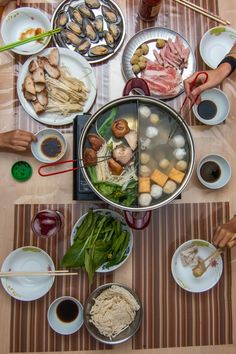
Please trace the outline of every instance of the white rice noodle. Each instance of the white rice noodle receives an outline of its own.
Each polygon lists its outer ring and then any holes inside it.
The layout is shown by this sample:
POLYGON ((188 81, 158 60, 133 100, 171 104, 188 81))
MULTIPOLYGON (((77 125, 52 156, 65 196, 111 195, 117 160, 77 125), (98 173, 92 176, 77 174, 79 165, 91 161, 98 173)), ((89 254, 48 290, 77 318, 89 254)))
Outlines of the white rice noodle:
POLYGON ((103 291, 98 297, 94 299, 95 302, 90 311, 90 322, 94 324, 101 334, 111 339, 115 337, 129 326, 134 320, 136 313, 140 307, 136 300, 130 292, 120 286, 112 285, 111 287, 103 291))

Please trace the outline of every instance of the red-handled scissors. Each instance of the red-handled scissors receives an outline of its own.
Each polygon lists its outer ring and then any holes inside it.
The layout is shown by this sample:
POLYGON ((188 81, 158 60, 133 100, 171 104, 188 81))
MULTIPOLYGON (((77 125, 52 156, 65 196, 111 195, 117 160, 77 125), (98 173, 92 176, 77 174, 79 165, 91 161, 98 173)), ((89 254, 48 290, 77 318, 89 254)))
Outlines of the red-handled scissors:
MULTIPOLYGON (((193 81, 191 82, 190 83, 190 90, 191 92, 193 88, 194 88, 199 76, 201 75, 205 76, 204 80, 203 80, 202 84, 205 84, 207 82, 208 78, 208 73, 203 71, 202 72, 198 72, 193 81)), ((186 96, 180 109, 179 113, 181 113, 182 110, 186 102, 189 97, 187 96, 186 96)), ((199 96, 199 94, 195 99, 193 103, 191 105, 189 111, 190 111, 192 107, 196 102, 199 96)))

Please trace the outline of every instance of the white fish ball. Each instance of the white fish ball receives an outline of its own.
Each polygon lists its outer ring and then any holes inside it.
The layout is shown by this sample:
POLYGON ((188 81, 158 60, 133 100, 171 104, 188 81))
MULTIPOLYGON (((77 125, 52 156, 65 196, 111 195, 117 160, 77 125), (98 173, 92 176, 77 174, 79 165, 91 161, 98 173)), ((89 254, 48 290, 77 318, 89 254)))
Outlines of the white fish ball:
POLYGON ((151 139, 157 136, 159 131, 157 131, 159 130, 155 127, 149 126, 151 127, 147 127, 146 132, 146 136, 151 139))
POLYGON ((174 182, 170 180, 168 180, 164 186, 163 189, 164 193, 168 194, 172 194, 176 189, 177 188, 177 184, 174 182))
POLYGON ((151 174, 151 170, 148 166, 144 165, 141 165, 139 171, 140 176, 145 177, 149 177, 151 174))
POLYGON ((150 194, 148 193, 143 193, 139 195, 138 201, 140 206, 143 207, 149 206, 151 204, 152 198, 150 194))
POLYGON ((142 152, 140 155, 140 160, 141 164, 147 164, 150 160, 150 155, 148 153, 142 152))
POLYGON ((159 123, 160 119, 159 115, 155 113, 152 113, 149 118, 149 119, 152 124, 156 124, 159 123))
POLYGON ((158 185, 154 184, 151 187, 151 194, 152 198, 157 199, 158 199, 162 196, 163 190, 163 188, 158 185))
POLYGON ((151 111, 149 107, 147 106, 140 106, 139 109, 139 113, 141 117, 146 119, 151 115, 151 111))
POLYGON ((165 169, 169 167, 170 163, 171 162, 167 159, 166 158, 162 159, 159 163, 159 166, 163 169, 165 169))
POLYGON ((173 153, 174 157, 178 160, 182 160, 186 155, 186 153, 185 149, 181 148, 178 148, 174 150, 173 153))
POLYGON ((187 162, 185 160, 181 160, 177 162, 175 167, 177 167, 175 168, 181 171, 185 171, 187 168, 187 162))
POLYGON ((185 145, 185 138, 181 135, 175 135, 172 140, 172 143, 174 147, 179 148, 183 148, 185 145))
POLYGON ((149 148, 151 143, 151 139, 147 138, 140 138, 140 146, 141 150, 145 150, 149 148))

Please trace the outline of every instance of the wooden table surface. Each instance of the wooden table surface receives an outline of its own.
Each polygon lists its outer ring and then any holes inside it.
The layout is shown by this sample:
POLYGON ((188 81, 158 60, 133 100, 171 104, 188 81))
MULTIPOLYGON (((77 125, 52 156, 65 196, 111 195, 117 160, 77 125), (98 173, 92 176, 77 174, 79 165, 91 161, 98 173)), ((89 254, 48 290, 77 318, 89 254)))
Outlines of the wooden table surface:
MULTIPOLYGON (((236 211, 236 172, 235 161, 236 141, 235 137, 236 129, 236 74, 229 79, 225 80, 223 87, 224 92, 228 95, 231 105, 230 114, 225 124, 212 127, 194 125, 190 127, 194 139, 196 150, 196 162, 194 172, 190 182, 182 195, 182 199, 177 203, 224 202, 229 202, 232 216, 236 211), (221 154, 230 162, 232 169, 232 178, 226 187, 217 191, 208 190, 202 187, 196 178, 196 167, 199 160, 205 155, 210 153, 221 154)), ((0 220, 0 264, 13 249, 14 229, 14 204, 55 203, 72 203, 72 179, 70 174, 58 175, 54 180, 40 177, 36 172, 39 163, 32 157, 30 152, 23 154, 0 152, 0 199, 1 203, 0 220), (20 184, 14 181, 11 176, 11 167, 17 160, 26 160, 30 163, 34 170, 33 176, 28 182, 20 184)), ((18 128, 18 118, 14 105, 15 93, 13 88, 14 84, 14 53, 5 53, 0 55, 0 132, 18 128)), ((183 354, 218 353, 231 354, 236 353, 236 304, 234 300, 236 296, 236 247, 231 253, 232 265, 232 290, 233 344, 220 346, 194 347, 139 350, 132 350, 130 342, 117 346, 110 350, 106 350, 106 353, 129 353, 133 352, 146 353, 179 353, 183 354)), ((0 354, 9 353, 10 349, 9 337, 11 299, 0 286, 0 354)), ((111 61, 109 68, 113 76, 119 78, 116 82, 116 89, 110 92, 110 100, 121 96, 124 83, 120 68, 120 62, 123 45, 120 52, 111 61)), ((229 0, 218 0, 219 14, 231 22, 231 27, 236 27, 236 2, 229 0)), ((129 283, 129 278, 125 270, 129 268, 131 258, 121 271, 116 273, 115 280, 129 283)), ((68 133, 66 137, 68 141, 68 147, 66 158, 72 158, 72 134, 68 133)), ((29 6, 37 6, 37 0, 25 1, 29 6)), ((118 4, 124 7, 128 0, 118 0, 118 4)), ((10 8, 14 8, 14 1, 12 1, 4 13, 9 12, 10 8)), ((205 0, 195 1, 202 6, 208 2, 205 0)), ((48 0, 47 3, 55 3, 55 1, 48 0)), ((188 16, 192 15, 191 9, 188 16)), ((96 351, 85 351, 91 353, 96 351)))

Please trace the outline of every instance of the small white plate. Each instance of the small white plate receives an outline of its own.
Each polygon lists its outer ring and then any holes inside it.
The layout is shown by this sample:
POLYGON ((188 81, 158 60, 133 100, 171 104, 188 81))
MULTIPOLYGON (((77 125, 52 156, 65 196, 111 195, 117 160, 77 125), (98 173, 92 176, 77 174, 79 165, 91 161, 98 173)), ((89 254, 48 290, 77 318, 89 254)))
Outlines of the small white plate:
MULTIPOLYGON (((33 59, 37 59, 37 56, 33 56, 29 58, 23 65, 20 71, 17 82, 17 93, 20 101, 23 107, 28 114, 36 120, 41 123, 56 126, 64 125, 72 123, 74 118, 78 114, 82 114, 89 111, 93 104, 96 97, 96 80, 94 72, 91 66, 86 59, 79 54, 68 49, 62 48, 58 48, 60 56, 60 65, 68 68, 71 75, 83 81, 86 86, 90 91, 87 99, 84 106, 83 112, 78 112, 72 113, 65 117, 56 113, 49 113, 45 112, 39 115, 35 111, 31 103, 26 100, 23 93, 22 88, 25 78, 28 72, 28 68, 29 64, 33 59)), ((50 53, 53 48, 46 48, 39 56, 46 56, 50 53)))
POLYGON ((218 189, 224 187, 229 181, 231 177, 231 169, 230 165, 226 159, 222 156, 214 154, 210 154, 202 158, 197 167, 197 175, 200 182, 206 187, 210 189, 218 189), (220 167, 221 171, 220 177, 214 182, 210 183, 204 180, 201 176, 200 171, 203 164, 208 161, 212 161, 214 162, 220 167))
POLYGON ((44 163, 50 163, 55 162, 61 159, 64 155, 67 149, 67 142, 64 136, 59 130, 50 128, 47 128, 40 131, 36 134, 37 140, 37 141, 31 143, 31 149, 32 153, 37 160, 44 163), (60 141, 62 148, 61 153, 54 158, 51 158, 45 155, 42 150, 41 147, 42 142, 48 137, 55 137, 60 141))
POLYGON ((210 68, 215 69, 228 52, 230 51, 236 40, 236 30, 229 27, 219 26, 210 29, 205 33, 201 39, 200 44, 200 54, 203 60, 210 68))
MULTIPOLYGON (((55 269, 54 264, 52 260, 49 255, 38 247, 28 246, 16 249, 7 256, 2 265, 1 272, 6 272, 10 271, 19 272, 25 272, 36 271, 43 272, 52 270, 53 272, 55 269)), ((51 288, 54 282, 55 276, 25 276, 23 277, 11 277, 1 278, 2 285, 8 294, 14 298, 23 301, 30 301, 35 300, 45 295, 51 288)))
POLYGON ((198 239, 193 239, 195 240, 190 240, 182 244, 175 252, 172 258, 171 267, 172 274, 176 282, 180 287, 189 292, 198 293, 206 291, 210 289, 217 284, 221 276, 223 269, 223 264, 221 256, 218 256, 213 263, 201 277, 197 278, 192 274, 192 268, 187 266, 183 266, 180 257, 180 253, 191 246, 196 245, 198 248, 198 256, 203 259, 207 258, 211 254, 217 249, 211 244, 207 241, 198 239))
POLYGON ((194 114, 199 121, 207 125, 216 125, 221 123, 226 119, 229 114, 230 109, 230 105, 229 101, 227 97, 222 90, 216 88, 212 88, 205 91, 201 93, 200 98, 201 96, 201 101, 208 100, 212 101, 216 105, 217 109, 217 112, 214 118, 208 120, 201 117, 198 113, 196 104, 194 104, 192 109, 194 114))
MULTIPOLYGON (((20 34, 30 29, 39 28, 43 28, 45 32, 49 31, 51 28, 50 22, 47 16, 41 11, 37 9, 29 7, 21 7, 10 12, 2 22, 1 31, 2 36, 5 44, 9 44, 20 40, 20 34)), ((12 49, 13 52, 23 55, 30 55, 35 54, 43 50, 48 44, 50 40, 50 36, 42 40, 43 42, 34 41, 27 44, 22 45, 12 49)))
POLYGON ((59 298, 58 298, 53 301, 49 307, 47 315, 48 321, 51 328, 56 332, 63 335, 68 335, 72 334, 76 332, 80 329, 83 324, 84 320, 83 319, 83 307, 81 303, 76 299, 70 296, 63 296, 59 298), (56 312, 57 307, 63 300, 71 300, 75 302, 76 303, 78 307, 79 313, 75 320, 71 322, 67 323, 60 320, 57 315, 56 312))
MULTIPOLYGON (((94 213, 98 213, 102 215, 107 215, 111 216, 115 219, 117 219, 121 221, 122 222, 121 226, 123 231, 124 230, 130 233, 130 238, 125 254, 126 258, 120 263, 111 267, 107 268, 106 269, 106 264, 104 264, 99 268, 95 272, 104 273, 113 271, 117 269, 125 263, 131 253, 133 246, 133 234, 131 230, 128 225, 127 225, 123 216, 116 212, 112 210, 106 209, 96 209, 95 208, 94 213)), ((74 238, 76 234, 77 230, 88 213, 86 213, 80 217, 73 227, 71 234, 71 246, 74 242, 74 238)))

